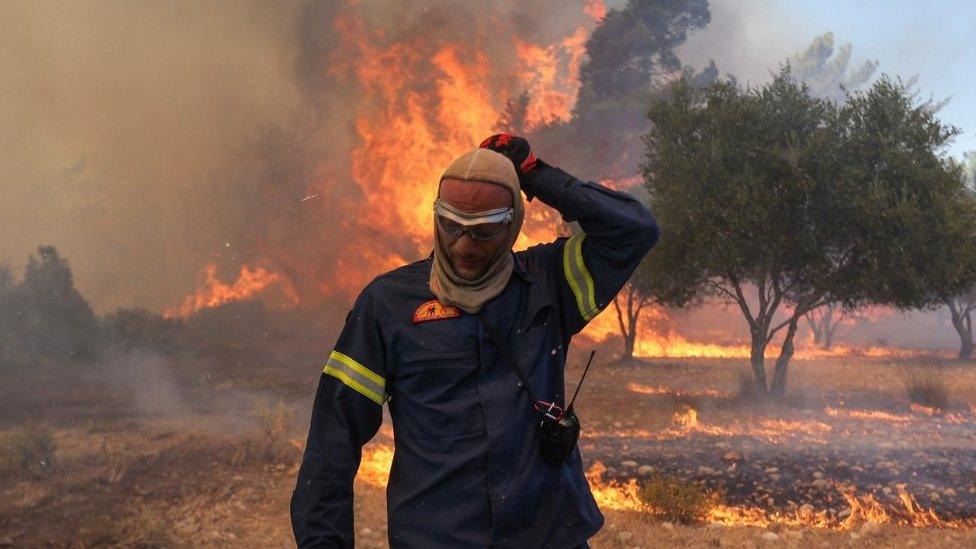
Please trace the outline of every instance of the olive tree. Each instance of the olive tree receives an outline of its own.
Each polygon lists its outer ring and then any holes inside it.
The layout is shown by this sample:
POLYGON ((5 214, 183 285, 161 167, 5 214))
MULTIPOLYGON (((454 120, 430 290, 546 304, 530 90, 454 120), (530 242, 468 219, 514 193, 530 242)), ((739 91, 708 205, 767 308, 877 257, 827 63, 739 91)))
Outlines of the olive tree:
POLYGON ((656 255, 673 259, 658 268, 679 270, 681 276, 667 277, 684 285, 677 301, 720 300, 739 307, 751 337, 751 365, 758 394, 783 395, 799 320, 807 313, 834 301, 849 311, 869 303, 908 308, 935 307, 976 278, 976 265, 962 264, 945 247, 972 247, 976 225, 959 170, 941 156, 957 129, 942 124, 928 105, 918 103, 902 84, 883 76, 866 91, 853 93, 841 104, 812 96, 804 84, 794 81, 787 66, 761 88, 743 88, 733 82, 718 82, 699 90, 685 79, 674 85, 669 96, 653 101, 647 113, 653 127, 646 137, 647 154, 643 172, 652 208, 664 231, 656 255), (766 349, 781 335, 779 352, 770 381, 765 366, 766 349))

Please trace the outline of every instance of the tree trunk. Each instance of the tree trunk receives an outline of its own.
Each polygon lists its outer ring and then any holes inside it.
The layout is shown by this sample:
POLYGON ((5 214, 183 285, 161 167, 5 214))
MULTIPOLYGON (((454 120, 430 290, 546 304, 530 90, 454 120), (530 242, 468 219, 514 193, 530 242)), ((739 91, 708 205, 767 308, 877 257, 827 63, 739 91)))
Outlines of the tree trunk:
POLYGON ((843 312, 835 315, 839 308, 835 303, 830 303, 824 307, 818 308, 808 312, 804 315, 814 336, 814 344, 825 350, 831 349, 833 336, 837 327, 844 318, 843 312))
POLYGON ((768 389, 764 361, 764 354, 766 343, 766 334, 756 331, 752 331, 751 364, 754 380, 754 384, 757 397, 767 397, 768 389))
POLYGON ((786 332, 779 357, 777 359, 774 370, 772 384, 771 392, 773 396, 780 397, 785 394, 789 362, 793 355, 795 350, 794 345, 794 339, 797 329, 799 317, 794 315, 791 319, 786 332))
POLYGON ((812 332, 814 337, 814 345, 821 345, 824 338, 819 320, 815 315, 814 310, 804 316, 805 317, 812 332))
POLYGON ((832 339, 836 328, 839 323, 840 322, 836 323, 831 327, 827 330, 826 335, 823 342, 822 348, 825 350, 830 350, 832 343, 832 339))
POLYGON ((639 316, 642 309, 647 303, 647 299, 637 295, 636 289, 629 285, 614 298, 614 305, 617 316, 619 328, 623 337, 624 348, 621 360, 632 359, 633 355, 639 323, 639 316), (624 311, 620 305, 620 294, 626 294, 626 311, 624 311))
POLYGON ((962 360, 970 360, 974 349, 974 345, 971 337, 967 340, 962 341, 959 353, 958 358, 962 360))
POLYGON ((957 357, 962 360, 970 360, 974 349, 973 335, 971 329, 971 318, 970 313, 963 304, 957 309, 954 302, 950 301, 949 306, 951 313, 951 321, 960 338, 960 349, 957 357))
POLYGON ((636 332, 635 330, 636 326, 632 326, 630 331, 624 335, 624 350, 623 359, 629 359, 633 358, 633 353, 635 344, 636 336, 636 332))

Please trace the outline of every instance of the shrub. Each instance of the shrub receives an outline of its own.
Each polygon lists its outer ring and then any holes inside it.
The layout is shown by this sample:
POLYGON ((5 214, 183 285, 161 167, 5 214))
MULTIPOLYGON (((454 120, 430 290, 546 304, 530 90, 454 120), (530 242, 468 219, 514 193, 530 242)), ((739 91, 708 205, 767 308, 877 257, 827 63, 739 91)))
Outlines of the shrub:
POLYGON ((646 506, 649 514, 656 518, 672 522, 686 524, 704 520, 714 501, 713 497, 708 494, 703 487, 695 483, 685 481, 676 477, 663 475, 655 475, 641 486, 638 495, 646 506))
POLYGON ((906 383, 906 390, 910 403, 943 412, 948 409, 949 399, 948 388, 943 378, 933 370, 926 370, 912 376, 906 383))
POLYGON ((261 400, 256 403, 254 414, 259 423, 261 448, 265 460, 270 463, 276 461, 277 457, 289 430, 294 414, 293 410, 280 400, 271 406, 267 401, 261 400))
POLYGON ((14 430, 0 437, 0 474, 29 478, 42 476, 53 469, 54 462, 55 444, 52 434, 46 427, 35 425, 29 425, 14 430))

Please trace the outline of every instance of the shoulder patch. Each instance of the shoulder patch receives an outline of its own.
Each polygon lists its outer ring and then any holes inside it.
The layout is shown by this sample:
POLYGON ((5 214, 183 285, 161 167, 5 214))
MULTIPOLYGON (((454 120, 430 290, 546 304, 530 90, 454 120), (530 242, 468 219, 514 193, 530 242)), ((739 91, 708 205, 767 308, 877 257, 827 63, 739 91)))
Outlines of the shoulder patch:
POLYGON ((460 316, 460 312, 456 307, 442 304, 438 300, 434 299, 421 304, 415 311, 413 315, 413 323, 418 323, 428 321, 451 318, 456 318, 460 316))

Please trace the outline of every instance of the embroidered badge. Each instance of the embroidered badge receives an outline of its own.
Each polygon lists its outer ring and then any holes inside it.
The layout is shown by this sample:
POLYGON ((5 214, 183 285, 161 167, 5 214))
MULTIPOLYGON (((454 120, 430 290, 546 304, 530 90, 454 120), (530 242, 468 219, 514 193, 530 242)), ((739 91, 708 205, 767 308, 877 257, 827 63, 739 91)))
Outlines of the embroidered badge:
POLYGON ((413 323, 418 323, 428 321, 450 318, 456 318, 460 316, 460 311, 455 307, 442 304, 436 299, 424 303, 415 310, 413 317, 413 323))

